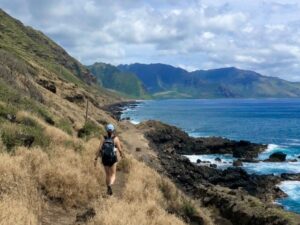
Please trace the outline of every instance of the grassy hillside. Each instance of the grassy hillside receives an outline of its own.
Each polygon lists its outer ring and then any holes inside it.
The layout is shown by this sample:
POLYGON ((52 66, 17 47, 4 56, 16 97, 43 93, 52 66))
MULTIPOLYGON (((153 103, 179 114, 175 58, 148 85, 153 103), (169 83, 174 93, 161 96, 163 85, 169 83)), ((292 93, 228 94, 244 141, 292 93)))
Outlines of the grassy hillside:
POLYGON ((106 88, 114 90, 120 93, 124 94, 129 97, 136 98, 148 98, 148 96, 145 91, 143 87, 142 82, 138 79, 136 75, 132 73, 126 73, 122 72, 116 67, 109 64, 101 63, 96 63, 87 67, 97 78, 100 84, 101 85, 106 88))
POLYGON ((78 78, 86 81, 89 83, 95 82, 95 79, 90 75, 89 71, 76 60, 67 54, 68 53, 41 32, 30 27, 26 27, 19 21, 12 18, 0 9, 0 48, 14 54, 21 59, 33 64, 37 61, 42 66, 55 73, 60 76, 60 77, 72 82, 79 83, 78 78))

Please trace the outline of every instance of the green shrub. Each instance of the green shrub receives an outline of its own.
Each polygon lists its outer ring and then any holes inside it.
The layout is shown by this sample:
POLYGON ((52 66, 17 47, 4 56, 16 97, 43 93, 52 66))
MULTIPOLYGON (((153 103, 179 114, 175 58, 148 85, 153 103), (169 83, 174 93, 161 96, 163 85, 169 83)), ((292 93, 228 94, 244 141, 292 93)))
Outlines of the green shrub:
POLYGON ((181 208, 183 215, 188 218, 192 218, 193 216, 197 215, 197 211, 194 204, 190 201, 188 200, 184 200, 182 205, 181 208))
POLYGON ((50 139, 46 136, 44 135, 43 128, 39 125, 33 120, 27 118, 23 120, 21 124, 16 124, 8 123, 4 124, 1 128, 1 138, 4 145, 9 152, 13 150, 15 147, 20 146, 24 146, 28 147, 35 146, 47 147, 50 143, 50 139))
POLYGON ((15 107, 14 107, 11 105, 5 105, 0 104, 0 118, 8 119, 8 115, 14 116, 16 115, 16 111, 15 107))
POLYGON ((89 139, 93 137, 98 137, 102 134, 104 133, 103 128, 99 126, 92 121, 87 121, 83 127, 78 132, 78 137, 81 138, 89 139))
POLYGON ((20 146, 21 144, 21 140, 20 138, 21 132, 20 128, 15 125, 11 124, 10 126, 5 126, 1 127, 1 138, 4 146, 6 146, 6 148, 9 152, 10 151, 16 146, 20 146))
POLYGON ((56 124, 56 126, 68 134, 71 135, 73 134, 73 129, 72 124, 69 119, 62 118, 64 119, 60 119, 56 124))
POLYGON ((54 121, 51 115, 44 105, 35 101, 24 94, 24 93, 12 88, 0 79, 0 101, 6 103, 6 107, 0 104, 0 115, 2 110, 3 112, 2 114, 6 113, 5 109, 6 110, 13 113, 14 116, 16 112, 16 111, 23 110, 31 112, 36 114, 46 121, 49 124, 54 125, 54 121))

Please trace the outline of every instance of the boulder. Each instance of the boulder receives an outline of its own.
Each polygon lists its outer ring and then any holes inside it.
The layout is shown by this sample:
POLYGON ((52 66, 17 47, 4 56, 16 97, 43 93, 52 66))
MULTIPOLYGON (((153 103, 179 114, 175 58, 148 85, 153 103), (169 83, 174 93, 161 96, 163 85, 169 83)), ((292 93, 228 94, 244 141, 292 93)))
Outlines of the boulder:
POLYGON ((34 142, 35 141, 35 137, 31 135, 22 134, 19 138, 22 143, 25 147, 30 148, 34 142))
POLYGON ((215 164, 210 164, 209 166, 212 168, 217 168, 217 165, 215 164))
POLYGON ((221 162, 223 161, 218 157, 214 159, 216 160, 214 161, 221 162))
POLYGON ((198 163, 198 164, 202 162, 200 159, 197 159, 196 163, 198 163))
POLYGON ((74 94, 76 95, 68 96, 65 97, 68 101, 76 103, 80 103, 84 102, 84 96, 81 94, 74 94))
POLYGON ((56 93, 57 90, 56 89, 55 83, 51 81, 47 80, 40 79, 36 81, 38 82, 37 83, 46 89, 53 93, 56 93))
POLYGON ((285 153, 281 152, 276 152, 272 154, 268 157, 270 158, 264 161, 268 162, 282 162, 286 161, 286 157, 287 155, 285 153))
POLYGON ((244 166, 243 165, 243 164, 241 160, 234 160, 233 162, 233 166, 238 167, 244 166))

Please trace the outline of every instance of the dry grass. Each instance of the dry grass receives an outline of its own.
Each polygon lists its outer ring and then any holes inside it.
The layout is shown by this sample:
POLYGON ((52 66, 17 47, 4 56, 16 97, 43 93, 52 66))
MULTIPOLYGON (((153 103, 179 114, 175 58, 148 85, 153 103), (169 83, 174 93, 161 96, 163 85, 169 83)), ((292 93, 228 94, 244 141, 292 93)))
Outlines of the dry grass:
POLYGON ((22 199, 17 199, 16 197, 10 196, 6 196, 1 198, 0 205, 0 225, 25 225, 23 224, 30 225, 37 225, 39 224, 37 215, 33 212, 26 202, 22 199))
POLYGON ((57 146, 57 148, 47 153, 39 148, 33 148, 29 150, 24 147, 17 148, 13 156, 6 153, 0 154, 0 224, 6 225, 25 224, 39 224, 41 212, 41 205, 43 204, 42 195, 44 195, 48 198, 54 200, 58 200, 67 208, 74 206, 86 207, 88 204, 96 199, 100 199, 100 195, 105 187, 103 170, 95 169, 93 165, 93 161, 95 150, 95 143, 100 141, 95 140, 91 140, 87 145, 90 149, 79 154, 70 149, 66 149, 62 146, 57 146))
MULTIPOLYGON (((211 223, 203 215, 202 211, 198 208, 180 192, 176 188, 170 181, 162 177, 152 169, 139 162, 129 155, 118 164, 118 175, 125 176, 125 186, 117 188, 123 192, 122 197, 102 198, 103 193, 105 193, 105 178, 103 168, 93 166, 93 160, 99 145, 99 139, 93 138, 86 142, 70 135, 61 130, 46 123, 40 118, 29 113, 22 111, 17 114, 17 123, 37 124, 43 128, 44 135, 52 141, 46 150, 36 146, 30 149, 23 147, 17 147, 11 155, 4 153, 0 153, 0 221, 6 221, 0 225, 27 224, 40 224, 44 199, 57 202, 66 208, 79 207, 93 207, 96 211, 96 215, 88 224, 121 225, 147 225, 184 224, 190 213, 197 215, 204 219, 206 225, 211 223), (78 152, 74 148, 75 143, 82 145, 82 151, 78 152), (74 144, 66 146, 66 142, 74 144)), ((4 145, 0 144, 1 150, 4 145)))
MULTIPOLYGON (((109 225, 154 225, 177 224, 187 224, 184 221, 186 215, 183 213, 186 202, 193 202, 185 196, 166 178, 161 177, 159 174, 142 163, 138 162, 132 157, 128 155, 126 165, 131 165, 125 167, 127 172, 129 169, 127 180, 122 197, 121 199, 112 198, 108 199, 103 202, 98 202, 95 206, 97 214, 95 218, 90 221, 90 225, 98 224, 109 225), (162 189, 162 185, 171 193, 167 197, 162 189)), ((200 217, 204 220, 204 224, 213 224, 194 203, 190 203, 194 210, 194 216, 200 217)))
POLYGON ((20 163, 20 158, 16 157, 12 157, 7 154, 1 154, 0 159, 1 162, 0 167, 0 224, 6 225, 25 224, 38 224, 37 222, 40 214, 41 202, 41 197, 38 192, 36 184, 34 180, 27 171, 23 169, 20 163))
POLYGON ((119 200, 115 198, 104 200, 106 201, 102 202, 99 208, 97 208, 97 216, 87 224, 92 225, 96 225, 100 224, 105 225, 184 225, 185 223, 175 216, 167 213, 164 209, 157 205, 156 201, 148 202, 140 202, 140 204, 131 202, 128 202, 124 200, 119 200))

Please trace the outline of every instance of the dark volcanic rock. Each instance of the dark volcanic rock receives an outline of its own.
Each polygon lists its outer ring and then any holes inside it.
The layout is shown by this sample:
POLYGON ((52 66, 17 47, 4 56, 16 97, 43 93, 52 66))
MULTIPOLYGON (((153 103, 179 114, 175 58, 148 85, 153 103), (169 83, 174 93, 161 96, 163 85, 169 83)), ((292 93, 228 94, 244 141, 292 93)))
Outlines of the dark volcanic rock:
POLYGON ((147 133, 148 138, 161 148, 173 148, 177 154, 183 154, 187 155, 196 154, 233 154, 234 157, 241 158, 251 159, 258 156, 260 152, 264 151, 267 146, 265 145, 257 144, 246 141, 239 141, 239 142, 219 137, 197 138, 190 137, 187 133, 174 126, 167 125, 157 121, 148 121, 140 125, 140 127, 146 127, 155 128, 155 132, 151 132, 151 131, 147 133))
POLYGON ((238 167, 244 166, 243 165, 243 164, 241 160, 237 160, 233 161, 233 166, 238 167))
POLYGON ((296 174, 292 174, 285 173, 281 174, 281 177, 284 181, 285 180, 300 181, 300 173, 296 174))
POLYGON ((70 96, 66 96, 66 99, 71 102, 77 103, 81 103, 84 102, 85 99, 83 95, 81 94, 77 94, 70 96))
POLYGON ((286 157, 287 155, 285 153, 281 152, 276 152, 272 154, 271 154, 269 158, 270 159, 264 160, 267 162, 282 162, 286 161, 286 157))
MULTIPOLYGON (((133 108, 140 104, 141 104, 141 102, 133 101, 128 101, 124 102, 121 102, 109 105, 107 105, 101 108, 111 114, 111 116, 115 118, 116 120, 120 121, 122 113, 125 108, 133 108)), ((131 118, 127 117, 126 120, 128 120, 131 118)))
POLYGON ((223 171, 209 166, 205 166, 200 164, 197 165, 192 163, 185 157, 176 153, 180 148, 189 147, 188 143, 184 142, 186 137, 183 132, 172 131, 172 128, 165 130, 165 125, 157 122, 153 122, 139 125, 139 128, 143 130, 153 149, 157 151, 158 157, 161 167, 159 171, 165 174, 171 179, 187 194, 195 198, 202 198, 205 205, 207 206, 211 205, 219 210, 221 214, 235 225, 269 225, 273 224, 282 225, 287 225, 290 223, 279 214, 271 215, 263 213, 266 209, 262 203, 260 204, 264 207, 257 211, 253 205, 254 203, 249 203, 248 194, 258 197, 264 202, 269 203, 275 198, 287 196, 276 185, 281 182, 282 178, 271 175, 261 175, 249 174, 240 167, 231 167, 223 171), (171 154, 166 150, 166 146, 177 149, 171 154), (222 193, 223 187, 232 189, 222 193), (174 138, 174 143, 171 142, 174 138))
MULTIPOLYGON (((181 156, 182 152, 186 154, 196 148, 198 152, 202 149, 202 153, 208 153, 216 150, 215 145, 209 145, 206 143, 203 147, 204 138, 201 139, 189 137, 186 133, 173 126, 166 125, 156 121, 149 121, 139 125, 139 129, 146 129, 146 137, 150 142, 153 148, 157 150, 159 155, 160 160, 168 174, 174 177, 178 177, 178 181, 184 185, 196 185, 197 183, 208 184, 218 184, 222 186, 236 189, 238 188, 242 188, 252 195, 265 199, 266 193, 273 194, 277 197, 277 191, 273 189, 281 180, 281 178, 271 175, 260 176, 255 174, 251 175, 246 172, 241 168, 235 167, 229 168, 223 171, 218 169, 209 167, 209 165, 195 165, 186 158, 181 156), (175 153, 170 154, 164 149, 169 149, 175 149, 175 153), (212 146, 213 150, 209 149, 209 146, 212 146)), ((218 141, 217 146, 221 146, 220 143, 230 143, 228 139, 223 140, 219 138, 213 138, 218 141)), ((238 141, 230 145, 232 149, 238 141)), ((226 147, 221 148, 226 150, 226 147)))
POLYGON ((218 157, 214 159, 216 160, 214 161, 221 162, 223 161, 218 157))
POLYGON ((197 159, 196 163, 200 163, 203 162, 199 159, 197 159))
POLYGON ((27 135, 23 134, 19 136, 19 139, 24 146, 29 148, 30 147, 31 147, 35 140, 35 137, 31 135, 27 135))
POLYGON ((47 80, 46 80, 41 79, 37 80, 37 83, 46 89, 52 92, 52 93, 56 93, 57 90, 56 89, 55 83, 51 81, 47 80))

